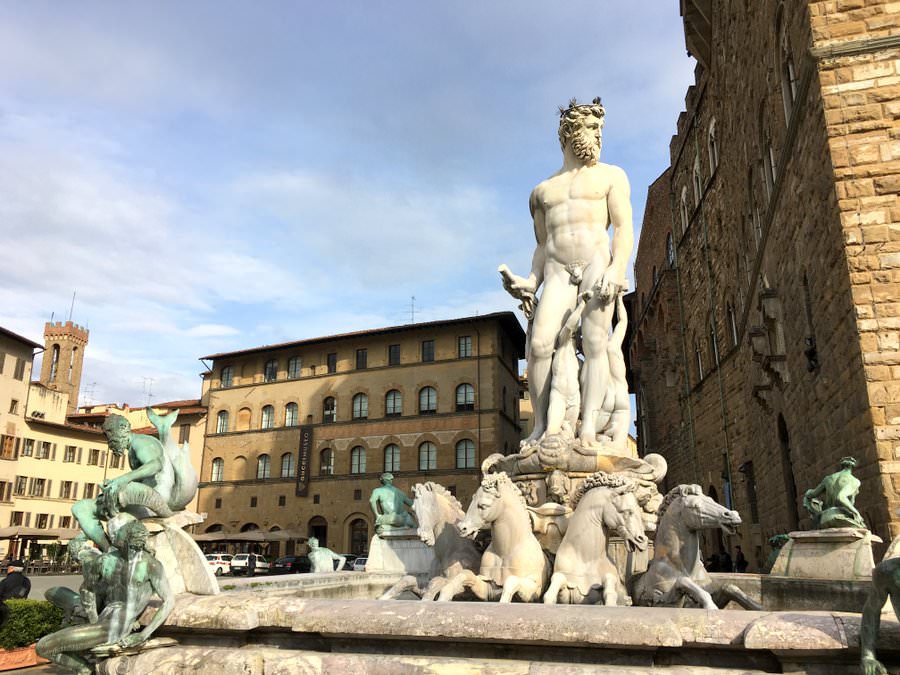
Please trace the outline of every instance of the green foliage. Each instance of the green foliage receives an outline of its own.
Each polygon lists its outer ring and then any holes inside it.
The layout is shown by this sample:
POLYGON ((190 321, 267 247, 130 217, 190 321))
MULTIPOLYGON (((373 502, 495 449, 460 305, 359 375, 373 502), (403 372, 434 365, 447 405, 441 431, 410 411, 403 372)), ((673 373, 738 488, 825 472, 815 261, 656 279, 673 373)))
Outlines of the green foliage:
POLYGON ((10 599, 5 602, 10 614, 9 619, 0 629, 0 648, 7 649, 13 649, 30 645, 44 636, 61 628, 63 614, 62 610, 45 601, 22 599, 10 599))

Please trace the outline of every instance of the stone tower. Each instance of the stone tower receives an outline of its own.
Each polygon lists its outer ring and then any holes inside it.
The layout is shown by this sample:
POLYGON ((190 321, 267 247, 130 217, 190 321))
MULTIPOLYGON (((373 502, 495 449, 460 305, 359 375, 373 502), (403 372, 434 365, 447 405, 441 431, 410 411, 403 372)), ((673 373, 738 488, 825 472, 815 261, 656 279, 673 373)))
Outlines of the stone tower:
POLYGON ((45 351, 42 363, 40 382, 51 389, 69 394, 68 413, 76 413, 85 347, 88 343, 89 331, 71 321, 64 322, 49 322, 45 324, 44 334, 45 342, 45 351))

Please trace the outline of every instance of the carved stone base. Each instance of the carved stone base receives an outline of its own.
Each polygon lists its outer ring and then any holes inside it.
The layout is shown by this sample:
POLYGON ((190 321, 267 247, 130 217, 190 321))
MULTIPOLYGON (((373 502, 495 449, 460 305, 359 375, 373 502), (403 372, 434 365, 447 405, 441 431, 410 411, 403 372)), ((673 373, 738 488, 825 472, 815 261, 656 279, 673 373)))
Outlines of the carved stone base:
POLYGON ((783 546, 770 574, 772 575, 814 579, 857 580, 870 578, 874 563, 872 548, 872 542, 881 542, 881 538, 867 530, 851 528, 833 528, 829 529, 791 532, 789 541, 783 546))
POLYGON ((429 575, 435 560, 432 548, 423 543, 418 536, 416 529, 410 528, 374 536, 370 542, 366 572, 394 572, 415 575, 429 575))

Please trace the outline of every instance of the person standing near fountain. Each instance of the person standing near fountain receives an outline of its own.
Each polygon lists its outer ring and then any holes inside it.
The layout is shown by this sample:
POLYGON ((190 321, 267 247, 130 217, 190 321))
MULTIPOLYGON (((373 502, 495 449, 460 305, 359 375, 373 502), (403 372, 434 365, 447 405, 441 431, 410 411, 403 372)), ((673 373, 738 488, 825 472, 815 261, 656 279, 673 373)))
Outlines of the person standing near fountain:
POLYGON ((530 393, 534 404, 534 431, 524 444, 540 440, 546 435, 558 434, 560 430, 547 428, 552 359, 557 338, 570 312, 575 309, 579 296, 590 293, 581 318, 582 343, 585 358, 582 373, 582 422, 579 436, 583 447, 596 447, 598 432, 594 412, 602 409, 609 376, 607 345, 615 298, 626 284, 625 273, 634 238, 629 181, 621 168, 599 162, 605 111, 598 97, 590 104, 578 104, 573 98, 568 108, 560 110, 559 140, 563 154, 563 167, 555 174, 538 185, 531 194, 530 205, 537 243, 528 277, 517 276, 501 266, 505 290, 523 303, 523 308, 530 320, 528 366, 530 393), (536 292, 543 285, 540 301, 536 302, 536 292), (613 231, 611 242, 606 230, 611 224, 613 231))

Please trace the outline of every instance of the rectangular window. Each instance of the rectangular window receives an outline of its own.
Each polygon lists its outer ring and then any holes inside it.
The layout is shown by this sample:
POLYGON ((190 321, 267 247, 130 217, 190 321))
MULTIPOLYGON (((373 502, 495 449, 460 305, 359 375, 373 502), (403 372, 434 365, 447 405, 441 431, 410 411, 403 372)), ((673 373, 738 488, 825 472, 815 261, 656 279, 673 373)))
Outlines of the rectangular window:
POLYGON ((88 465, 98 465, 100 457, 100 450, 92 447, 89 451, 87 462, 88 465))
POLYGON ((15 453, 16 441, 15 437, 7 435, 2 435, 2 446, 0 446, 0 458, 5 459, 12 460, 16 458, 15 453))
POLYGON ((60 488, 60 497, 64 499, 71 499, 72 495, 73 481, 62 481, 60 488))
POLYGON ((34 451, 34 445, 35 441, 32 439, 24 439, 23 442, 21 453, 22 456, 32 456, 34 451))
POLYGON ((16 379, 21 381, 24 380, 26 362, 24 358, 17 358, 14 376, 16 379))
POLYGON ((18 496, 22 496, 26 494, 27 486, 27 477, 23 476, 15 476, 14 494, 18 496))
POLYGON ((43 497, 46 483, 45 479, 41 478, 35 478, 31 484, 31 488, 29 492, 30 496, 43 497))
POLYGON ((88 499, 92 499, 94 496, 95 484, 90 483, 86 483, 84 490, 84 498, 88 499))
POLYGON ((335 353, 328 353, 326 359, 327 357, 327 373, 331 374, 336 372, 337 354, 335 353))
POLYGON ((72 516, 61 516, 59 523, 60 528, 67 529, 71 527, 71 522, 72 516))
POLYGON ((471 336, 458 336, 458 358, 470 358, 472 355, 472 340, 471 336))
POLYGON ((395 366, 400 364, 400 344, 393 344, 388 346, 388 366, 395 366))
POLYGON ((233 382, 233 375, 234 371, 232 366, 226 366, 221 369, 220 386, 223 388, 227 388, 232 386, 233 382))
POLYGON ((367 369, 367 349, 356 349, 356 369, 367 369))
POLYGON ((288 364, 288 379, 296 379, 300 377, 302 363, 301 358, 296 356, 289 359, 288 364))
POLYGON ((190 429, 190 424, 181 424, 179 430, 179 443, 184 443, 189 441, 190 429))
POLYGON ((265 364, 264 369, 264 382, 274 382, 277 378, 278 364, 277 360, 270 360, 265 364))
POLYGON ((222 505, 222 499, 220 498, 216 498, 214 502, 214 508, 216 509, 220 509, 222 505))
POLYGON ((360 489, 355 489, 354 492, 354 500, 359 501, 362 499, 362 490, 360 489))
POLYGON ((434 340, 424 340, 421 344, 421 358, 422 362, 434 362, 434 340))
POLYGON ((110 467, 116 469, 120 468, 121 464, 122 464, 123 456, 112 453, 110 460, 110 467))
POLYGON ((283 507, 286 505, 286 496, 282 495, 281 494, 278 498, 278 506, 283 507))
POLYGON ((250 500, 250 508, 254 508, 257 507, 257 497, 251 497, 250 500))
POLYGON ((11 399, 9 411, 10 414, 18 414, 19 405, 19 401, 16 399, 11 399))
POLYGON ((16 526, 22 526, 24 522, 24 513, 20 511, 14 511, 11 515, 11 525, 16 526))
POLYGON ((67 463, 74 463, 76 458, 76 446, 65 446, 63 461, 67 463))
POLYGON ((317 495, 313 495, 313 503, 315 504, 319 504, 320 502, 320 495, 316 494, 317 495))
POLYGON ((46 441, 45 441, 40 444, 36 458, 39 459, 47 459, 50 457, 51 449, 51 443, 46 441))
POLYGON ((48 514, 38 514, 36 520, 36 527, 39 529, 46 529, 48 526, 49 517, 48 514))

